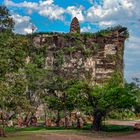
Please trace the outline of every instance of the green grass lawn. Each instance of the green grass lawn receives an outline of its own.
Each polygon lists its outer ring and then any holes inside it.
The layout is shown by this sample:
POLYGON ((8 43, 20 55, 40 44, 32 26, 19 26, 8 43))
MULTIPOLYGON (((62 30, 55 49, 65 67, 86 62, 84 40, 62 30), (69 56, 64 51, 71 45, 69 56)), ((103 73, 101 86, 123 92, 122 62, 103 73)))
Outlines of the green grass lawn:
MULTIPOLYGON (((62 130, 67 130, 80 131, 89 130, 91 129, 91 125, 89 124, 85 125, 84 126, 82 129, 74 128, 76 127, 67 128, 67 129, 64 127, 42 127, 44 126, 39 127, 35 127, 19 128, 7 127, 6 130, 8 132, 12 132, 27 131, 42 131, 51 130, 55 131, 54 130, 58 131, 60 130, 64 131, 62 130)), ((133 131, 133 127, 132 126, 128 126, 114 125, 104 125, 102 129, 103 131, 108 132, 123 132, 121 131, 125 132, 126 130, 126 132, 129 131, 133 131)))

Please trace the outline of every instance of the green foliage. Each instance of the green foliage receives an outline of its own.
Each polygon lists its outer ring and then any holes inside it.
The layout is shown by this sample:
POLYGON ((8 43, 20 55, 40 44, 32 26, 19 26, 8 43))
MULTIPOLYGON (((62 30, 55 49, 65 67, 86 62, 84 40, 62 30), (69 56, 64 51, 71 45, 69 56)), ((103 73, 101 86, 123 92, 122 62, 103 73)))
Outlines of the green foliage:
POLYGON ((43 68, 45 60, 45 58, 43 54, 44 53, 39 53, 41 54, 32 54, 32 59, 31 57, 32 62, 38 66, 38 67, 43 68))
POLYGON ((82 36, 85 38, 95 37, 95 33, 87 32, 83 32, 85 33, 81 33, 81 37, 82 36))
POLYGON ((55 110, 62 111, 65 109, 71 111, 69 110, 73 110, 75 107, 75 103, 74 98, 76 97, 72 95, 74 94, 69 94, 69 92, 67 91, 69 87, 73 84, 73 81, 63 79, 62 77, 58 76, 53 76, 55 77, 51 77, 53 78, 47 82, 47 84, 46 88, 48 92, 47 93, 45 97, 47 104, 49 108, 55 111, 55 110))
POLYGON ((86 96, 83 95, 83 91, 85 88, 85 82, 80 81, 76 81, 72 84, 74 85, 72 85, 67 89, 67 93, 73 97, 73 101, 75 102, 75 105, 78 110, 86 111, 88 103, 87 99, 86 101, 86 96))
POLYGON ((126 37, 124 38, 129 38, 129 33, 126 27, 123 27, 120 25, 113 27, 106 28, 108 29, 100 30, 99 32, 95 33, 95 36, 101 36, 106 37, 112 33, 112 32, 122 30, 121 35, 122 33, 122 36, 126 37))
POLYGON ((22 37, 6 31, 4 31, 0 33, 0 40, 1 38, 0 47, 0 74, 1 80, 0 78, 1 101, 1 108, 8 108, 15 109, 15 111, 18 107, 23 108, 24 104, 27 105, 25 102, 26 102, 25 89, 26 91, 26 83, 25 74, 23 69, 25 68, 26 48, 27 42, 26 38, 22 37))
POLYGON ((135 105, 136 101, 136 99, 134 95, 125 88, 124 87, 122 82, 122 78, 121 74, 117 73, 116 72, 108 82, 101 86, 97 85, 93 86, 90 85, 87 81, 83 82, 80 81, 73 86, 69 89, 70 91, 80 95, 80 100, 77 100, 77 103, 82 110, 83 108, 86 110, 90 108, 91 108, 91 115, 93 115, 94 116, 93 129, 96 130, 96 131, 101 129, 101 126, 102 118, 107 116, 108 113, 117 109, 130 109, 135 105), (87 109, 86 107, 87 105, 87 109))
POLYGON ((138 78, 133 78, 133 82, 131 83, 125 83, 125 87, 127 90, 127 91, 131 93, 135 96, 136 100, 136 104, 134 106, 135 113, 140 113, 140 82, 138 78))
POLYGON ((28 49, 28 54, 31 59, 31 61, 30 59, 31 63, 36 64, 39 68, 43 68, 44 67, 45 59, 47 52, 47 48, 48 46, 46 44, 42 47, 37 47, 32 44, 32 41, 31 43, 29 39, 30 44, 29 42, 28 45, 29 46, 28 49))
POLYGON ((57 66, 62 66, 62 65, 64 62, 64 54, 63 50, 57 50, 54 55, 54 65, 57 66))
POLYGON ((68 53, 72 53, 76 51, 76 47, 75 46, 73 47, 65 47, 63 48, 63 52, 68 53))
POLYGON ((129 132, 133 131, 134 128, 132 126, 128 126, 114 125, 104 125, 103 127, 102 125, 102 130, 108 132, 126 132, 131 131, 129 132))
POLYGON ((123 34, 127 39, 130 37, 129 32, 127 29, 123 34))
POLYGON ((28 83, 28 85, 29 89, 30 89, 34 90, 38 88, 38 86, 42 83, 40 83, 42 79, 43 79, 47 72, 47 71, 41 68, 38 68, 36 64, 28 63, 30 64, 27 64, 25 71, 26 69, 26 75, 28 83))
MULTIPOLYGON (((122 27, 121 25, 117 25, 119 26, 110 27, 106 29, 101 30, 96 33, 87 32, 81 33, 79 31, 76 33, 67 33, 51 32, 38 32, 33 34, 32 37, 40 35, 44 35, 44 34, 52 36, 54 35, 55 37, 56 35, 61 36, 67 39, 76 38, 74 39, 84 38, 84 39, 101 36, 106 37, 110 35, 112 33, 116 31, 123 30, 122 32, 122 36, 126 37, 124 38, 129 38, 129 33, 126 27, 122 27)), ((30 36, 29 34, 28 36, 30 36)))
POLYGON ((8 11, 4 6, 0 6, 0 17, 1 15, 0 24, 0 43, 0 108, 7 111, 13 110, 19 113, 21 110, 27 111, 31 111, 31 109, 37 107, 38 104, 41 103, 45 104, 49 110, 49 111, 61 113, 63 112, 64 116, 68 112, 70 112, 76 109, 82 111, 87 114, 92 114, 97 122, 100 126, 103 117, 106 117, 107 114, 116 109, 130 109, 138 104, 140 98, 136 100, 137 95, 135 95, 140 93, 138 86, 129 84, 124 86, 123 81, 122 75, 116 72, 111 79, 102 85, 93 85, 89 80, 90 78, 84 81, 77 79, 71 80, 71 78, 66 78, 61 70, 61 66, 63 65, 64 61, 64 57, 65 53, 69 53, 71 55, 77 51, 81 51, 86 57, 90 57, 100 46, 96 43, 91 43, 89 48, 85 48, 86 44, 86 39, 89 37, 93 38, 99 36, 105 37, 109 35, 115 31, 124 31, 123 35, 127 37, 128 33, 126 29, 121 27, 120 26, 101 31, 95 34, 91 33, 85 33, 79 34, 79 28, 77 33, 46 33, 51 36, 58 35, 63 38, 69 41, 72 39, 73 41, 71 47, 68 43, 68 47, 63 47, 62 49, 54 48, 53 55, 54 53, 53 70, 48 70, 44 69, 45 61, 46 56, 48 52, 48 45, 38 47, 34 46, 31 39, 35 36, 41 35, 45 33, 37 33, 30 35, 25 36, 17 35, 12 32, 14 23, 11 18, 8 11), (27 65, 26 58, 29 57, 30 61, 27 65), (37 97, 37 101, 34 99, 37 97))
POLYGON ((63 35, 65 33, 53 32, 36 32, 32 34, 29 34, 27 35, 29 38, 41 35, 51 35, 49 36, 58 35, 63 35))
POLYGON ((101 36, 106 37, 111 33, 113 32, 110 30, 102 30, 98 32, 97 31, 96 36, 101 36))
POLYGON ((66 38, 71 38, 71 37, 75 38, 79 38, 80 37, 80 33, 76 32, 78 33, 67 33, 62 35, 68 37, 66 38))
POLYGON ((92 44, 92 49, 96 50, 97 49, 100 47, 99 44, 98 44, 94 42, 92 44))
POLYGON ((88 57, 92 56, 93 52, 94 51, 89 48, 85 48, 83 52, 84 56, 88 57))
POLYGON ((31 111, 33 114, 36 110, 36 109, 40 104, 44 91, 44 86, 46 82, 46 80, 47 70, 45 69, 41 69, 43 68, 38 67, 38 65, 30 62, 30 63, 27 64, 25 69, 27 82, 27 94, 26 92, 29 102, 30 100, 30 103, 31 107, 29 111, 31 111))
POLYGON ((13 34, 13 33, 2 32, 1 34, 0 32, 0 41, 1 39, 0 46, 1 46, 0 51, 0 68, 1 66, 0 72, 0 76, 2 77, 8 72, 6 71, 10 72, 13 72, 18 71, 19 68, 24 67, 25 63, 26 51, 27 40, 24 38, 22 38, 13 34))
POLYGON ((10 16, 9 12, 6 7, 2 6, 0 6, 0 17, 1 15, 0 24, 0 30, 3 32, 0 32, 0 102, 0 109, 3 111, 9 111, 14 110, 15 112, 19 112, 24 110, 28 108, 29 106, 29 102, 27 98, 26 93, 27 81, 24 69, 25 69, 27 52, 27 45, 28 41, 26 37, 25 36, 17 35, 12 32, 14 23, 10 16))
POLYGON ((122 109, 114 111, 113 111, 109 113, 107 117, 112 119, 116 119, 119 120, 117 119, 122 120, 126 120, 127 118, 127 120, 131 119, 135 119, 136 117, 136 115, 132 110, 128 109, 127 110, 125 109, 122 110, 122 109))
POLYGON ((8 31, 8 32, 13 30, 14 24, 13 20, 10 15, 9 12, 9 11, 5 6, 1 5, 0 6, 0 32, 3 31, 8 31))

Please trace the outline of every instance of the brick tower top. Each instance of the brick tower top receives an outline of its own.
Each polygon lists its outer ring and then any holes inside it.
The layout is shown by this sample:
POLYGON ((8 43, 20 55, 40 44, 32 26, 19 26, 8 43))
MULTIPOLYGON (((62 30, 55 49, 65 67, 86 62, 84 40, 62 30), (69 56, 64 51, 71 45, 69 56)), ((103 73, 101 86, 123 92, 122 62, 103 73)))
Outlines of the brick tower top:
POLYGON ((78 20, 75 16, 72 20, 70 28, 70 33, 80 33, 80 25, 78 20))

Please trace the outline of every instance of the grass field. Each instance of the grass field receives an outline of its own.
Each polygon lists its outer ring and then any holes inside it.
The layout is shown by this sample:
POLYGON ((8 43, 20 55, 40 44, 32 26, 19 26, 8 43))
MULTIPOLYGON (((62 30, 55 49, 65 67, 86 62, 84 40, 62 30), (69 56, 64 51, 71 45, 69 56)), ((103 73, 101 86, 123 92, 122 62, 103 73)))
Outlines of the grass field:
MULTIPOLYGON (((92 125, 85 125, 82 129, 78 129, 74 127, 70 128, 67 128, 67 129, 63 127, 35 127, 19 128, 7 127, 6 130, 8 132, 12 132, 27 131, 44 131, 49 130, 58 131, 63 130, 61 131, 66 130, 81 131, 83 131, 90 130, 91 126, 92 125)), ((133 127, 131 126, 115 125, 104 125, 102 129, 104 132, 122 132, 133 131, 133 127)))
MULTIPOLYGON (((60 136, 65 136, 63 137, 67 140, 65 137, 73 136, 73 137, 77 136, 78 138, 83 136, 86 137, 102 138, 106 137, 122 135, 129 133, 131 133, 133 131, 133 127, 125 126, 108 125, 103 127, 104 131, 100 132, 99 133, 90 131, 89 128, 91 126, 85 126, 84 129, 74 129, 76 128, 69 129, 65 129, 62 127, 53 127, 49 128, 39 127, 19 128, 6 128, 7 133, 7 137, 3 138, 0 138, 0 140, 57 140, 57 135, 60 136)), ((61 137, 60 140, 63 140, 61 137)), ((72 138, 71 140, 73 140, 72 138)), ((84 140, 83 138, 82 140, 84 140)), ((75 139, 76 140, 76 137, 75 139)), ((77 139, 78 140, 80 139, 77 139)))

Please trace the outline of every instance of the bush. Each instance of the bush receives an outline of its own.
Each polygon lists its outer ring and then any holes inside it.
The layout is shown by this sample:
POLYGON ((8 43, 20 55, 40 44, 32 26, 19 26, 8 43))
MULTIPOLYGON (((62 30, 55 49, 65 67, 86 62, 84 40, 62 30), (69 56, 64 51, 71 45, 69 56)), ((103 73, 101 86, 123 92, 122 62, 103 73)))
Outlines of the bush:
POLYGON ((132 118, 136 118, 136 115, 133 111, 129 110, 116 110, 118 111, 114 111, 110 113, 109 114, 107 118, 116 119, 123 120, 127 120, 128 118, 128 120, 132 118))
POLYGON ((102 126, 102 131, 111 132, 122 132, 133 131, 134 128, 132 126, 128 126, 114 125, 106 125, 102 126))

